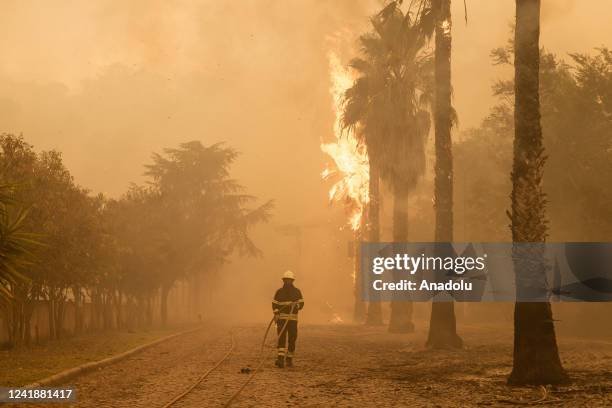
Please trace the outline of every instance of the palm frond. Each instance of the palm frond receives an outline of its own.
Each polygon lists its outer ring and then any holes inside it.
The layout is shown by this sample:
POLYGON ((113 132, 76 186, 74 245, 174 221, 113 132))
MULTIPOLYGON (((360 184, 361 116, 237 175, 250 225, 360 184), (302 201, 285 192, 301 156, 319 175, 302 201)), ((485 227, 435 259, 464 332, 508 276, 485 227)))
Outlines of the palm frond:
POLYGON ((0 290, 0 299, 5 302, 11 299, 9 287, 13 287, 20 284, 26 283, 30 280, 20 271, 32 262, 33 256, 31 249, 38 244, 37 235, 30 233, 24 231, 24 225, 29 211, 22 209, 15 210, 11 207, 15 202, 7 191, 11 189, 6 186, 0 186, 0 191, 3 193, 0 197, 0 290))

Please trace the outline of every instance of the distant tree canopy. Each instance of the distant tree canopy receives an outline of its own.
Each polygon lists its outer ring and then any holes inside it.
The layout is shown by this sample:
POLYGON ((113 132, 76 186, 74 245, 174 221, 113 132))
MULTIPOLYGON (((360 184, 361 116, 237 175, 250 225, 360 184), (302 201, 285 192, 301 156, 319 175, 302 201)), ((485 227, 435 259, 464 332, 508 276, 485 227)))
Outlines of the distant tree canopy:
MULTIPOLYGON (((612 192, 607 186, 612 176, 612 75, 612 52, 605 47, 592 54, 571 54, 569 63, 542 50, 540 72, 540 88, 543 135, 548 158, 544 175, 544 187, 548 200, 551 240, 566 240, 607 241, 612 238, 612 192)), ((456 159, 459 201, 468 200, 463 220, 470 235, 464 239, 483 240, 510 240, 505 213, 512 183, 507 176, 512 157, 514 83, 511 79, 495 83, 493 90, 501 102, 493 108, 480 127, 467 131, 456 145, 456 159)), ((495 63, 508 65, 512 60, 512 44, 491 52, 495 63)))
MULTIPOLYGON (((245 188, 230 178, 230 168, 237 156, 236 151, 219 143, 205 148, 200 142, 188 142, 175 149, 166 149, 163 154, 154 154, 152 164, 146 166, 149 180, 145 187, 133 186, 125 196, 110 205, 113 217, 124 221, 115 224, 114 229, 122 254, 129 254, 126 265, 132 270, 123 272, 129 287, 141 288, 146 291, 162 289, 162 304, 174 282, 190 275, 217 269, 227 262, 229 256, 236 252, 241 255, 255 256, 261 253, 249 237, 249 230, 254 225, 268 220, 273 205, 270 201, 254 208, 249 207, 257 198, 243 193, 245 188), (152 276, 157 277, 145 285, 141 284, 152 276)), ((166 319, 164 310, 161 318, 166 319)))
POLYGON ((244 187, 230 177, 230 169, 237 156, 236 151, 219 143, 208 147, 198 142, 190 142, 154 155, 152 164, 146 166, 147 183, 142 186, 133 185, 120 199, 108 199, 101 195, 95 196, 77 185, 63 163, 60 153, 53 151, 37 153, 22 137, 5 134, 0 136, 0 296, 13 342, 28 342, 30 337, 29 328, 33 300, 46 300, 49 306, 51 338, 62 334, 65 301, 72 299, 77 307, 75 327, 80 328, 83 322, 78 309, 86 296, 94 303, 97 317, 92 319, 92 324, 107 327, 112 325, 111 310, 115 308, 116 326, 124 325, 120 312, 124 301, 150 310, 152 298, 161 293, 161 311, 164 322, 167 315, 166 301, 169 291, 178 280, 216 270, 234 254, 254 256, 260 252, 250 238, 249 230, 256 224, 268 220, 272 206, 271 201, 251 208, 256 201, 255 197, 245 194, 244 187))

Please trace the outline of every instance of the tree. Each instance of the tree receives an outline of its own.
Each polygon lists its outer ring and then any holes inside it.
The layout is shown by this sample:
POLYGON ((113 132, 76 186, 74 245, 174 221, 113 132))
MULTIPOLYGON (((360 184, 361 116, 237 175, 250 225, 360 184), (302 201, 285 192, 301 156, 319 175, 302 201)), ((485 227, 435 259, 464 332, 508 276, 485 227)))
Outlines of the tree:
MULTIPOLYGON (((367 147, 371 168, 372 195, 376 192, 378 174, 390 184, 393 192, 394 206, 393 214, 394 242, 406 242, 408 238, 408 197, 425 171, 425 145, 430 123, 425 107, 431 98, 431 57, 423 50, 427 38, 422 35, 416 22, 410 13, 404 13, 400 8, 401 2, 393 1, 371 19, 373 31, 360 37, 362 56, 351 61, 351 66, 359 75, 352 87, 347 90, 343 122, 345 127, 355 127, 358 134, 367 147)), ((413 330, 412 317, 412 303, 403 301, 393 301, 391 307, 391 316, 389 330, 393 332, 407 332, 413 330)), ((373 311, 368 313, 372 322, 380 322, 377 300, 369 303, 373 311)), ((370 239, 379 239, 375 229, 371 231, 370 239)), ((375 215, 378 199, 370 209, 375 215)))
POLYGON ((0 184, 0 306, 4 308, 10 308, 14 298, 12 292, 17 287, 29 284, 29 279, 21 272, 32 260, 31 249, 37 245, 36 235, 25 231, 24 226, 27 215, 27 211, 19 207, 13 197, 15 186, 8 184, 0 184))
MULTIPOLYGON (((110 238, 107 244, 109 253, 112 257, 112 265, 109 278, 112 289, 116 312, 117 326, 125 326, 131 330, 144 325, 152 325, 152 299, 159 294, 160 288, 165 281, 164 273, 171 274, 173 270, 165 271, 172 267, 164 250, 165 226, 168 221, 153 186, 143 186, 131 185, 127 192, 118 200, 110 200, 105 206, 103 213, 103 224, 110 238), (127 306, 127 316, 121 316, 122 306, 124 298, 127 306)), ((96 291, 105 282, 98 280, 90 290, 96 291)))
POLYGON ((60 152, 50 151, 36 153, 30 145, 21 137, 5 134, 0 137, 0 178, 19 186, 15 191, 15 199, 28 208, 28 216, 21 221, 26 230, 35 231, 41 244, 32 250, 32 261, 23 272, 29 279, 27 284, 13 286, 13 293, 15 301, 12 322, 21 327, 15 339, 27 343, 30 338, 30 320, 33 310, 33 302, 42 299, 47 303, 49 315, 49 333, 51 338, 57 338, 62 335, 63 329, 65 305, 71 289, 76 301, 81 293, 77 290, 91 277, 93 263, 103 264, 100 259, 92 260, 93 246, 97 240, 96 231, 92 229, 93 221, 96 217, 95 211, 87 191, 76 185, 69 171, 64 165, 60 152))
POLYGON ((244 193, 244 188, 230 177, 230 168, 237 156, 237 151, 219 144, 205 147, 198 140, 181 144, 177 149, 165 149, 163 154, 153 154, 153 164, 147 166, 146 174, 150 179, 151 195, 146 200, 155 207, 152 214, 157 214, 156 222, 158 242, 165 261, 160 277, 162 323, 167 321, 167 298, 169 291, 178 279, 197 276, 204 272, 209 272, 225 264, 233 253, 248 256, 258 256, 260 252, 248 234, 252 226, 268 220, 273 204, 269 201, 255 208, 248 207, 256 201, 255 197, 244 193))
MULTIPOLYGON (((515 129, 511 195, 512 207, 510 216, 513 242, 513 256, 516 279, 517 295, 523 290, 546 289, 546 277, 543 245, 547 234, 546 199, 542 186, 545 158, 540 117, 539 82, 540 51, 539 46, 540 0, 516 0, 515 57, 515 129)), ((508 380, 510 384, 547 384, 565 382, 567 376, 561 364, 557 346, 551 307, 548 301, 536 302, 516 302, 514 317, 514 350, 513 369, 508 380)))
POLYGON ((33 156, 22 139, 3 133, 0 137, 0 200, 0 301, 5 307, 9 307, 10 301, 14 299, 13 292, 16 287, 28 284, 30 280, 24 273, 23 269, 31 260, 30 246, 34 241, 35 236, 23 232, 27 230, 26 219, 27 212, 21 208, 18 192, 20 185, 11 175, 21 165, 28 167, 33 163, 33 156), (25 157, 21 156, 25 151, 25 157))
MULTIPOLYGON (((452 88, 451 83, 451 0, 431 0, 431 9, 427 12, 432 15, 435 26, 435 99, 434 116, 435 138, 435 154, 436 158, 435 171, 434 201, 435 209, 435 242, 453 242, 453 164, 451 130, 454 117, 454 113, 451 103, 452 88)), ((461 347, 463 342, 456 332, 456 322, 453 302, 439 302, 433 301, 427 346, 433 348, 461 347)), ((423 19, 424 22, 432 19, 423 19)))
POLYGON ((544 179, 544 187, 550 202, 547 210, 555 224, 551 226, 551 238, 555 240, 594 241, 609 241, 612 236, 612 191, 605 187, 612 177, 612 148, 612 122, 610 118, 612 114, 612 53, 608 48, 596 49, 593 56, 582 54, 570 54, 570 66, 549 54, 543 56, 541 71, 542 125, 545 138, 544 142, 548 157, 544 179))
POLYGON ((8 339, 10 344, 29 343, 29 319, 31 315, 28 311, 28 302, 21 296, 31 286, 31 281, 23 272, 33 260, 31 250, 38 245, 36 234, 26 232, 24 226, 27 212, 17 206, 12 196, 13 186, 5 184, 0 186, 0 309, 5 316, 8 332, 8 339))
POLYGON ((0 140, 0 304, 9 329, 10 342, 27 343, 30 339, 30 322, 35 301, 44 300, 48 308, 49 338, 60 338, 64 332, 66 303, 75 300, 75 331, 83 330, 87 320, 90 329, 139 326, 153 323, 152 305, 159 293, 162 322, 166 323, 168 293, 177 280, 209 273, 227 262, 233 254, 256 256, 260 252, 250 238, 251 226, 268 219, 272 206, 271 201, 251 209, 256 198, 244 193, 244 188, 228 176, 237 152, 220 144, 207 147, 198 142, 185 143, 176 149, 166 149, 163 155, 155 155, 153 164, 147 167, 149 186, 133 186, 120 200, 109 200, 101 195, 94 196, 75 183, 59 152, 45 151, 38 153, 20 136, 2 134, 0 140), (84 318, 82 304, 91 300, 91 314, 89 320, 84 318), (123 311, 125 304, 128 308, 126 323, 123 311), (22 205, 28 208, 27 212, 20 209, 22 205), (35 235, 24 231, 36 231, 35 235))
POLYGON ((83 280, 86 270, 83 266, 87 256, 85 240, 90 238, 86 220, 89 209, 88 202, 88 192, 75 184, 72 176, 64 164, 60 153, 55 151, 38 153, 34 177, 30 185, 33 200, 29 202, 31 206, 32 220, 38 222, 44 245, 36 254, 38 261, 32 268, 40 285, 38 294, 47 302, 49 315, 49 327, 50 337, 58 339, 63 336, 65 308, 69 295, 70 288, 83 280))
POLYGON ((14 186, 7 184, 2 184, 0 187, 0 303, 5 305, 12 300, 11 287, 28 282, 28 278, 19 271, 26 266, 31 256, 30 249, 32 245, 34 236, 23 231, 23 224, 28 213, 22 209, 17 209, 14 215, 16 203, 12 197, 14 186))
MULTIPOLYGON (((599 48, 590 53, 570 54, 567 60, 541 49, 540 53, 539 86, 543 143, 548 156, 542 182, 548 200, 547 215, 550 219, 549 237, 554 241, 608 241, 612 234, 612 209, 606 204, 612 201, 612 190, 603 187, 612 176, 612 152, 609 148, 612 132, 612 98, 608 97, 612 84, 612 53, 606 48, 599 48)), ((466 130, 454 147, 457 169, 457 179, 462 179, 464 187, 458 191, 461 196, 457 201, 469 201, 461 220, 470 234, 461 238, 470 241, 483 241, 498 242, 509 241, 511 232, 507 227, 506 209, 512 186, 510 178, 506 177, 512 165, 512 144, 514 136, 514 112, 515 84, 513 79, 496 81, 492 92, 499 100, 478 128, 466 130)), ((494 49, 491 53, 495 65, 513 65, 515 40, 511 39, 505 46, 494 49)))

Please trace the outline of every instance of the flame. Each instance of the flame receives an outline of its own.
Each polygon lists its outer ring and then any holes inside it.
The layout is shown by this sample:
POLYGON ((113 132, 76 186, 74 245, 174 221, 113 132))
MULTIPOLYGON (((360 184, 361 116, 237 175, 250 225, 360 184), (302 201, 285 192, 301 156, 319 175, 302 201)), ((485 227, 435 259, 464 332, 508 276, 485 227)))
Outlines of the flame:
POLYGON ((349 219, 348 223, 353 231, 357 231, 361 228, 363 216, 369 199, 369 161, 366 147, 358 142, 353 131, 349 129, 343 130, 341 125, 343 98, 345 91, 353 84, 353 78, 348 69, 343 66, 335 53, 330 53, 328 57, 332 84, 330 91, 333 101, 333 109, 335 116, 333 131, 335 138, 335 143, 321 143, 321 150, 333 159, 336 168, 326 168, 320 176, 325 180, 337 175, 341 178, 334 183, 329 192, 329 201, 334 202, 344 201, 346 206, 349 219))
POLYGON ((444 35, 450 35, 451 29, 451 23, 450 19, 446 19, 441 23, 441 27, 444 35))
POLYGON ((344 321, 339 314, 334 311, 334 307, 327 301, 325 303, 326 305, 329 309, 332 315, 330 320, 328 321, 331 323, 335 324, 339 324, 344 323, 344 321))
POLYGON ((337 313, 333 313, 331 320, 330 318, 330 323, 335 324, 339 324, 344 323, 344 321, 337 313))

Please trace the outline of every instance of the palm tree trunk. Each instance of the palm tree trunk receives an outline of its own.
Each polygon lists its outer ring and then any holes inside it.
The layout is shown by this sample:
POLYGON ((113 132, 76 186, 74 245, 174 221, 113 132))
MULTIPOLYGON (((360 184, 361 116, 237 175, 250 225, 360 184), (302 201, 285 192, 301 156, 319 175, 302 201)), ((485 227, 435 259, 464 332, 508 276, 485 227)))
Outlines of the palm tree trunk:
MULTIPOLYGON (((370 164, 369 195, 368 222, 368 241, 374 243, 380 241, 380 178, 378 166, 370 164)), ((380 298, 380 294, 376 291, 370 291, 370 300, 367 307, 366 322, 367 325, 382 325, 382 310, 380 298)))
MULTIPOLYGON (((395 185, 393 197, 394 201, 393 216, 393 241, 398 243, 407 242, 408 238, 408 207, 409 187, 404 183, 399 182, 395 185)), ((408 333, 414 331, 414 325, 412 321, 413 307, 412 302, 404 301, 398 299, 391 302, 391 311, 388 331, 392 333, 408 333)))
MULTIPOLYGON (((546 200, 542 188, 543 169, 545 160, 540 119, 539 86, 539 40, 540 0, 516 0, 515 61, 515 130, 512 178, 512 234, 514 243, 544 243, 547 233, 545 207, 546 200)), ((550 302, 523 303, 518 301, 515 305, 514 324, 514 352, 513 369, 508 380, 510 384, 548 384, 565 382, 568 378, 560 362, 550 302)), ((543 245, 529 245, 529 256, 532 263, 527 268, 522 259, 526 246, 514 245, 513 253, 517 292, 524 288, 537 286, 544 289, 545 275, 543 245)))
MULTIPOLYGON (((435 151, 436 155, 435 176, 435 242, 451 242, 453 238, 453 162, 451 133, 452 121, 451 114, 452 110, 451 101, 451 0, 434 0, 433 4, 436 15, 435 40, 435 151)), ((433 348, 462 347, 462 341, 456 332, 456 322, 453 302, 432 302, 432 308, 427 346, 433 348)))
POLYGON ((361 271, 361 250, 360 246, 361 236, 360 232, 356 232, 355 235, 353 259, 354 261, 353 268, 354 266, 354 306, 353 319, 354 323, 364 323, 366 316, 366 305, 361 296, 362 284, 363 277, 361 271))

